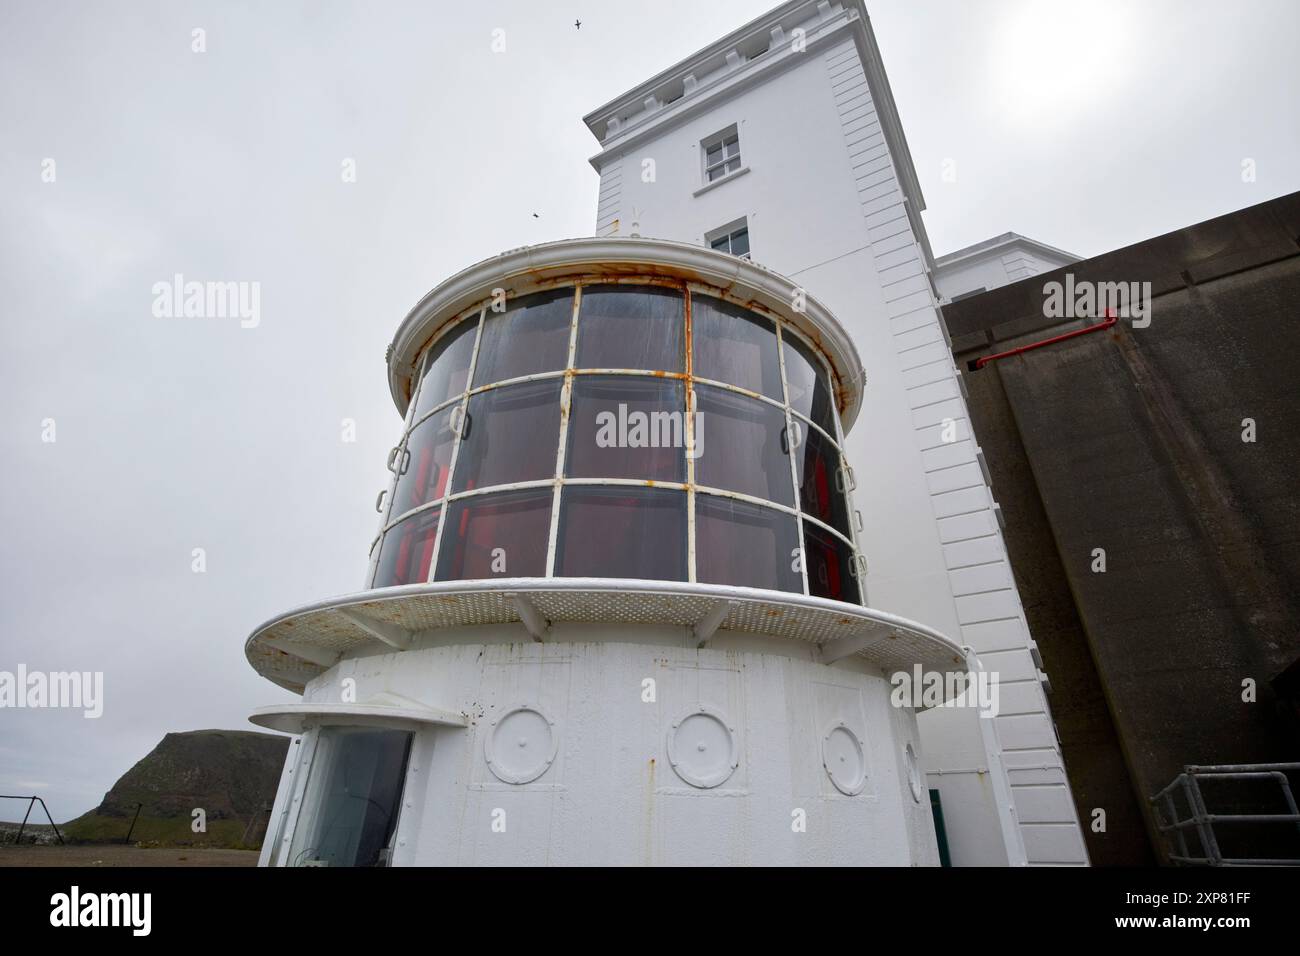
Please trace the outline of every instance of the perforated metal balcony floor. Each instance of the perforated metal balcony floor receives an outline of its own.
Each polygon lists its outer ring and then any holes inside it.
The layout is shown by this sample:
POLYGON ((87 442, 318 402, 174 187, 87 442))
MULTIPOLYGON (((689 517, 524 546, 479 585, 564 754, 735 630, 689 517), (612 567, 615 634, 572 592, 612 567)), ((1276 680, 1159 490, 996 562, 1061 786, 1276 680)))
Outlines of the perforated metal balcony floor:
POLYGON ((344 657, 365 649, 407 650, 423 635, 478 625, 522 624, 521 639, 564 639, 548 630, 549 625, 570 623, 671 625, 686 628, 702 643, 718 631, 732 631, 816 644, 825 663, 856 654, 886 671, 909 670, 918 663, 924 670, 945 673, 965 670, 965 658, 957 643, 928 627, 885 612, 816 597, 751 588, 641 580, 582 578, 520 578, 476 581, 455 581, 371 590, 333 598, 284 613, 255 629, 244 646, 249 662, 264 678, 300 694, 306 683, 344 657))

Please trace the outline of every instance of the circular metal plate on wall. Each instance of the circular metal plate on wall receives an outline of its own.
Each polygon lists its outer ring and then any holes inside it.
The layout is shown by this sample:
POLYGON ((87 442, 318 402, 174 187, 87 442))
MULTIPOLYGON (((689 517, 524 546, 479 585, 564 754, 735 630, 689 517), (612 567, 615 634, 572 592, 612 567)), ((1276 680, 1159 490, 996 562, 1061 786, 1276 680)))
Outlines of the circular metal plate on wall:
POLYGON ((913 798, 917 803, 921 803, 924 790, 922 778, 916 754, 911 743, 905 746, 905 762, 909 785, 913 798))
POLYGON ((854 732, 840 721, 824 734, 822 744, 823 765, 831 781, 837 790, 846 795, 852 796, 862 792, 867 780, 865 756, 862 743, 854 732))
POLYGON ((668 736, 667 746, 670 764, 679 777, 692 786, 703 789, 713 788, 725 782, 736 768, 739 761, 735 730, 720 712, 708 706, 703 706, 672 723, 668 736))
POLYGON ((492 721, 485 742, 485 756, 489 769, 498 779, 511 784, 522 784, 530 782, 542 776, 554 761, 558 743, 554 730, 554 722, 537 710, 528 706, 520 706, 507 711, 492 721))

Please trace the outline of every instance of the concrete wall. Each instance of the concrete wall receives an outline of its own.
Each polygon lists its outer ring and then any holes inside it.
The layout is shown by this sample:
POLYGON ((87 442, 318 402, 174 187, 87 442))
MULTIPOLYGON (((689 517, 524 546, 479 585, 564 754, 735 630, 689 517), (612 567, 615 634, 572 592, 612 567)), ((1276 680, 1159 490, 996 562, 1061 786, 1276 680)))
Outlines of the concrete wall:
MULTIPOLYGON (((1300 299, 1300 195, 1292 195, 944 307, 959 363, 1091 324, 1095 319, 1065 322, 1043 317, 1044 284, 1072 273, 1077 281, 1151 281, 1154 298, 1150 326, 1136 329, 1129 323, 1009 358, 968 374, 971 411, 1010 530, 1007 542, 1028 618, 1054 686, 1053 702, 1078 805, 1086 820, 1096 807, 1107 811, 1108 832, 1086 834, 1095 863, 1140 863, 1162 847, 1141 828, 1147 797, 1169 783, 1185 764, 1240 763, 1300 758, 1296 726, 1269 682, 1300 657, 1300 496, 1300 434, 1294 426, 1300 393, 1294 366, 1300 338, 1295 306, 1300 299), (1243 701, 1243 680, 1256 683, 1257 700, 1243 701), (1243 441, 1244 419, 1255 420, 1255 441, 1243 441), (1095 570, 1097 548, 1105 550, 1105 572, 1095 570)), ((1288 833, 1271 831, 1265 843, 1279 849, 1288 833)), ((1262 797, 1239 792, 1230 798, 1239 807, 1262 797)))

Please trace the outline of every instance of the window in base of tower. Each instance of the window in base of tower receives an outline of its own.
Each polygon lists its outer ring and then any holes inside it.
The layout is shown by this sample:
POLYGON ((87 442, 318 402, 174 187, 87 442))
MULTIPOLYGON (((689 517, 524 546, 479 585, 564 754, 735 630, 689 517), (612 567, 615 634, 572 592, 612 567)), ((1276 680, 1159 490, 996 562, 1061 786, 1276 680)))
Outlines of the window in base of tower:
POLYGON ((621 486, 598 487, 569 485, 563 488, 555 560, 555 576, 651 579, 665 581, 687 580, 686 531, 686 493, 673 490, 621 486))
POLYGON ((413 734, 405 731, 348 727, 326 727, 319 730, 307 789, 291 845, 288 866, 372 867, 389 865, 413 734))

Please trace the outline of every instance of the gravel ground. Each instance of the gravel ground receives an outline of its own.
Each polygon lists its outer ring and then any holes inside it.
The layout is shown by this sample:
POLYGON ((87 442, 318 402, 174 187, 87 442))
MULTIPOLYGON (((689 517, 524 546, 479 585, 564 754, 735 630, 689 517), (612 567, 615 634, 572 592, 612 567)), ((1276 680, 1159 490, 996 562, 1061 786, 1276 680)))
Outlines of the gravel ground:
POLYGON ((258 852, 232 849, 148 848, 118 845, 52 846, 0 846, 0 867, 53 866, 94 867, 197 867, 210 866, 223 867, 256 866, 258 852))

